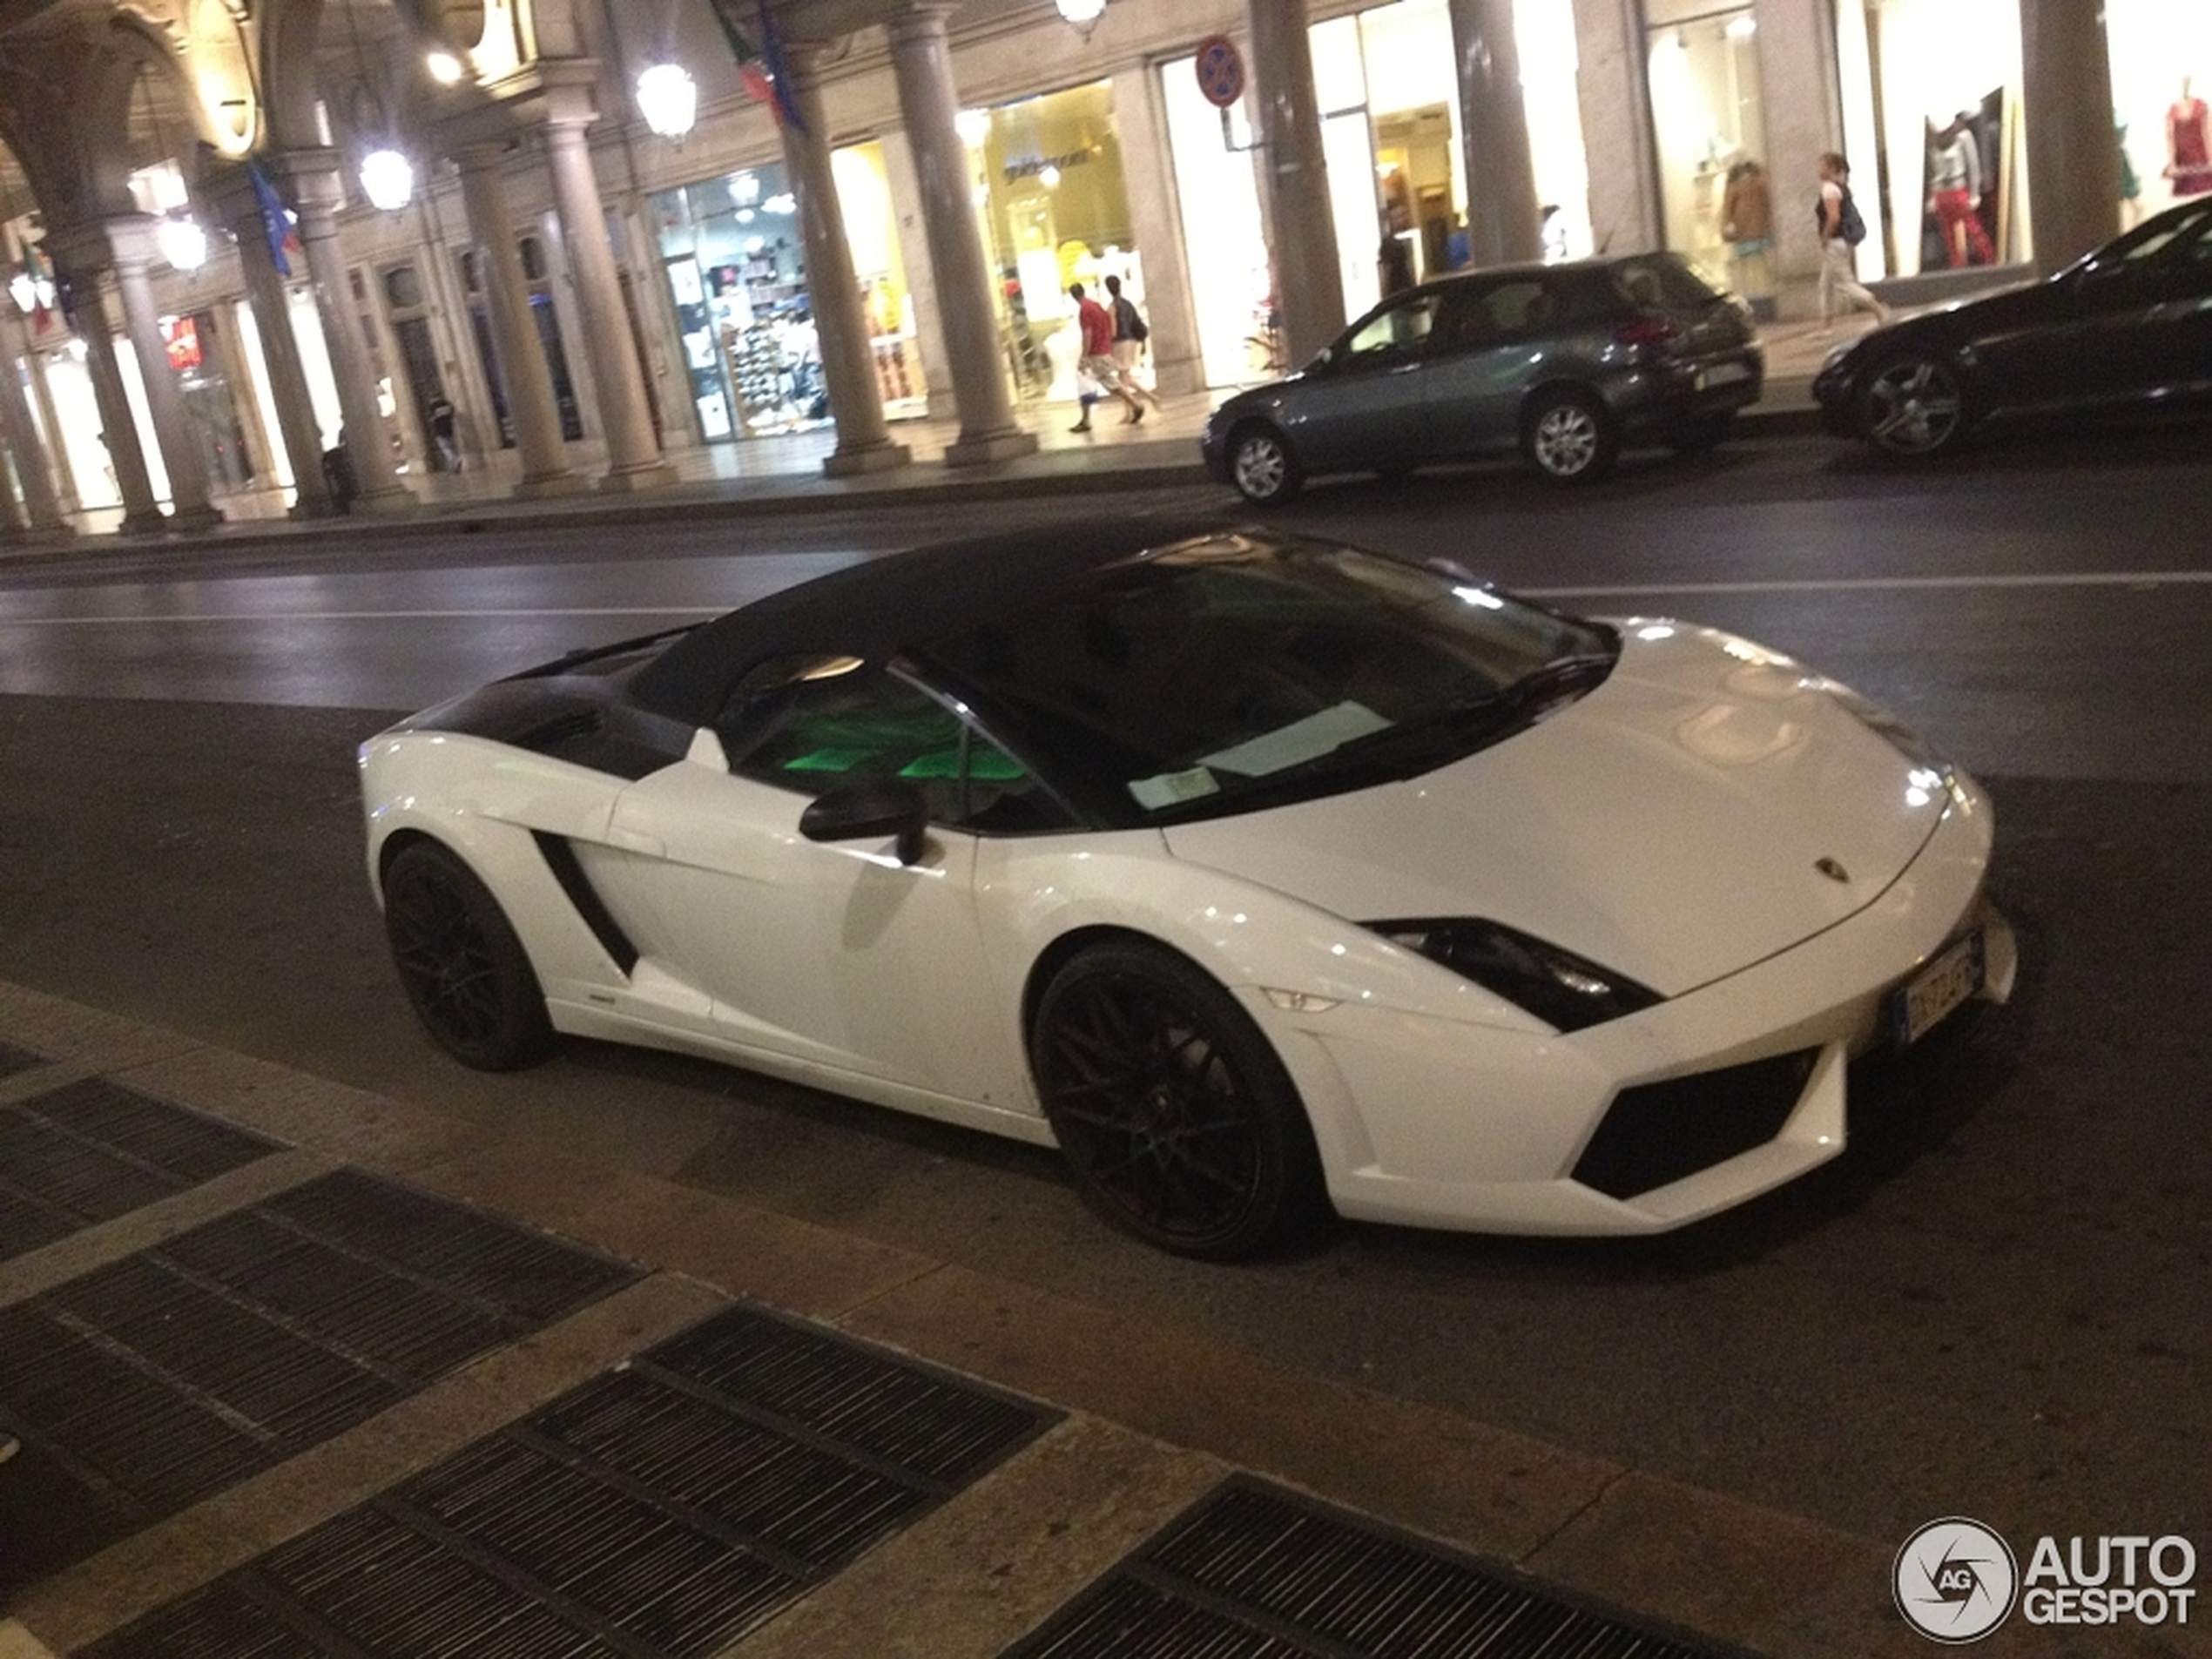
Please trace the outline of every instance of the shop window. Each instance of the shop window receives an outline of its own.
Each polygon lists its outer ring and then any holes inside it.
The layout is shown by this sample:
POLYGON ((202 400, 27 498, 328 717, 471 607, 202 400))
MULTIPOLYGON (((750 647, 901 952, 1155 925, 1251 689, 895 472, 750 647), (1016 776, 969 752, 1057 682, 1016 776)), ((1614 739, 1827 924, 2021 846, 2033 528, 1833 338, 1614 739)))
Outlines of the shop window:
POLYGON ((1744 177, 1764 178, 1764 118, 1755 15, 1750 5, 1716 10, 1708 0, 1652 0, 1647 7, 1648 72, 1661 186, 1664 246, 1686 255, 1716 284, 1757 290, 1765 277, 1759 236, 1733 216, 1743 212, 1744 177))
POLYGON ((2112 76, 2116 140, 2121 152, 2121 224, 2128 225, 2186 199, 2212 192, 2212 5, 2175 5, 2171 0, 2104 0, 2107 43, 2112 76))
POLYGON ((1104 277, 1114 274, 1140 309, 1145 305, 1142 264, 1134 244, 1111 83, 1102 81, 990 109, 970 125, 976 206, 993 263, 1003 351, 1018 395, 1026 399, 1072 400, 1076 395, 1076 365, 1081 351, 1074 303, 1065 291, 1079 281, 1091 293, 1103 293, 1104 277))
MULTIPOLYGON (((831 419, 816 326, 807 287, 796 198, 784 167, 764 164, 659 193, 651 203, 696 417, 703 437, 714 442, 819 426, 831 419)), ((927 409, 927 388, 882 146, 870 141, 833 152, 831 163, 872 345, 879 394, 887 416, 918 415, 927 409)))
POLYGON ((1904 275, 2023 261, 2033 253, 2021 179, 2020 40, 2019 0, 1843 0, 1837 11, 1838 55, 1852 190, 1871 233, 1858 254, 1860 275, 1904 275))

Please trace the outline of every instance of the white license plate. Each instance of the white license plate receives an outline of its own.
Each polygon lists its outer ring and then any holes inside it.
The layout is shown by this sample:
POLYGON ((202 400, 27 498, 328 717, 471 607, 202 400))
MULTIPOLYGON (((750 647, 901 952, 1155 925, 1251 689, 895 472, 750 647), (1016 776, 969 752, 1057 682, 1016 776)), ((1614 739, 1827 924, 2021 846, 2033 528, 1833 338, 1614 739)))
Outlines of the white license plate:
POLYGON ((1888 1010, 1890 1030, 1900 1046, 1912 1043, 1983 988, 1986 974, 1986 953, 1983 934, 1978 929, 1953 942, 1910 981, 1891 994, 1888 1010))
POLYGON ((1697 378, 1700 388, 1738 381, 1748 378, 1750 371, 1747 367, 1739 362, 1725 362, 1712 367, 1702 372, 1697 378))

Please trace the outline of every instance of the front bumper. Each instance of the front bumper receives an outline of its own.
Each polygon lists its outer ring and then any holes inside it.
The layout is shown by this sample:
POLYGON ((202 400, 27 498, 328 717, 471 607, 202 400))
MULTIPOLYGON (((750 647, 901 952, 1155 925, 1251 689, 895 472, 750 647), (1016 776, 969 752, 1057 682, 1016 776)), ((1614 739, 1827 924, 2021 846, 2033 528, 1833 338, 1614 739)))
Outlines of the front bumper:
POLYGON ((1312 1115, 1334 1203, 1350 1217, 1458 1230, 1558 1235, 1640 1234, 1668 1231, 1740 1204, 1836 1157, 1844 1148, 1848 1061, 1885 1042, 1885 999, 1970 927, 1984 929, 1986 969, 1981 1000, 2001 1003, 2011 991, 2018 958, 2011 928, 1980 894, 1991 827, 1987 804, 1963 780, 1959 798, 1920 855, 1879 897, 1846 920, 1775 956, 1642 1013, 1568 1035, 1512 1033, 1366 1006, 1332 1009, 1274 1034, 1312 1115), (1710 1087, 1715 1104, 1681 1147, 1651 1145, 1652 1123, 1625 1123, 1615 1109, 1681 1114, 1710 1087))

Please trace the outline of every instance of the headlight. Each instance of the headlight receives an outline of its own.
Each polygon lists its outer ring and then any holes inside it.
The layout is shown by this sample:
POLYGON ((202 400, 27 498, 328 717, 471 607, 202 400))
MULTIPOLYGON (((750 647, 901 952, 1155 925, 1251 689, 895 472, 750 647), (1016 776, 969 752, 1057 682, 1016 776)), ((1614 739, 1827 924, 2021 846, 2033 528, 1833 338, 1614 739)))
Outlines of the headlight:
POLYGON ((1838 682, 1822 679, 1820 687, 1856 718, 1910 760, 1932 769, 1944 770, 1946 764, 1918 732, 1883 707, 1838 682))
POLYGON ((1367 922, 1367 928, 1453 971, 1562 1031, 1579 1030, 1654 1006, 1662 1000, 1657 993, 1588 960, 1501 924, 1479 919, 1433 919, 1367 922))

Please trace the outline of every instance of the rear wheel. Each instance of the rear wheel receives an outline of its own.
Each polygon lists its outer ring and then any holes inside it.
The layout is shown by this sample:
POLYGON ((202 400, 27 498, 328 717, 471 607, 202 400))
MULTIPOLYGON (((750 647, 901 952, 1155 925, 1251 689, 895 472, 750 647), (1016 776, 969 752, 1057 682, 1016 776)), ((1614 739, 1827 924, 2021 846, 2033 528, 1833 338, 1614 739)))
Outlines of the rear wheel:
POLYGON ((418 1016, 435 1040, 454 1057, 479 1070, 509 1070, 530 1063, 550 1051, 553 1034, 541 988, 517 936, 488 888, 455 853, 434 842, 416 841, 393 857, 384 880, 386 931, 396 969, 418 1016))
POLYGON ((1254 422, 1238 429, 1231 437, 1229 450, 1232 482, 1245 499, 1258 505, 1271 505, 1288 501, 1297 495, 1303 483, 1303 472, 1281 433, 1266 422, 1254 422))
POLYGON ((1910 355, 1882 364, 1869 375, 1858 399, 1859 428, 1866 441, 1882 453, 1902 459, 1928 459, 1951 449, 1965 432, 1969 414, 1960 376, 1950 365, 1932 357, 1910 355))
POLYGON ((1607 474, 1617 454, 1617 432, 1609 412, 1595 395, 1578 388, 1560 388, 1542 394, 1529 409, 1523 428, 1523 450, 1529 462, 1548 481, 1563 485, 1592 482, 1607 474))
POLYGON ((1085 1201, 1112 1223, 1159 1247, 1194 1257, 1228 1260, 1249 1255, 1310 1218, 1323 1205, 1324 1183, 1309 1123, 1291 1080, 1266 1041, 1230 994, 1193 965, 1167 950, 1132 941, 1093 946, 1055 974, 1037 1003, 1031 1032, 1031 1058, 1044 1109, 1085 1201))

